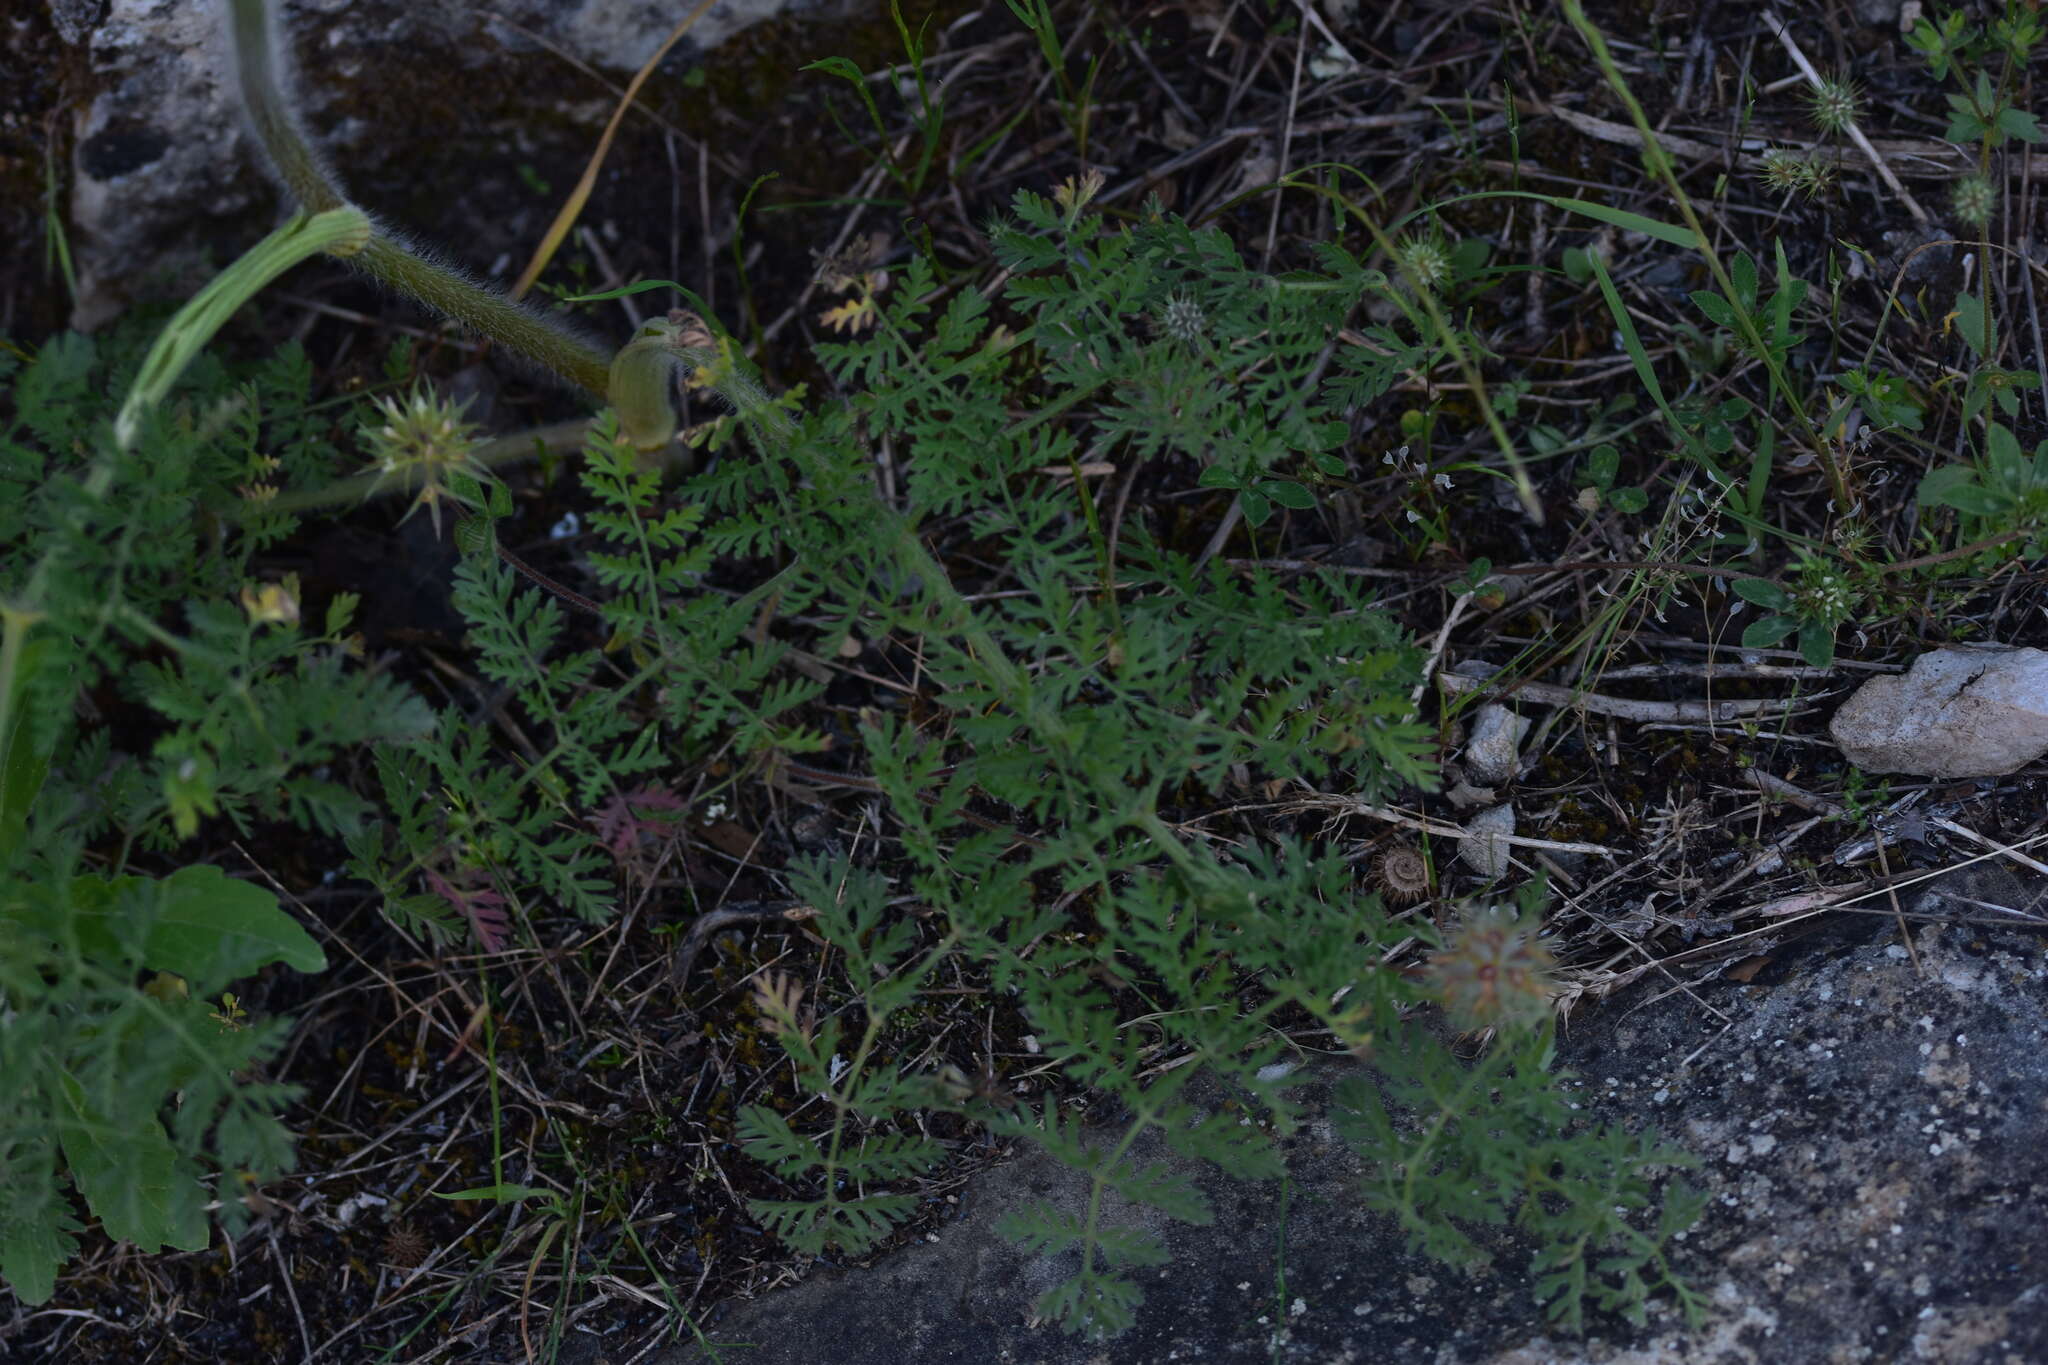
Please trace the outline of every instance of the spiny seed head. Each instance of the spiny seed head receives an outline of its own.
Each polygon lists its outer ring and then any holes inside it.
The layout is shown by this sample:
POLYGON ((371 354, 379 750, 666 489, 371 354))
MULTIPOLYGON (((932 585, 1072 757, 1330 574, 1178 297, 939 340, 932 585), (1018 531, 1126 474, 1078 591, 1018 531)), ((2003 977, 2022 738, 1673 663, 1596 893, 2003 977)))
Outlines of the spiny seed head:
MULTIPOLYGON (((1875 545, 1876 535, 1872 527, 1866 522, 1852 518, 1841 522, 1830 528, 1829 537, 1845 556, 1858 559, 1867 556, 1875 545)), ((1867 444, 1867 440, 1873 429, 1866 426, 1857 439, 1859 443, 1867 444)))
POLYGON ((1781 192, 1789 192, 1797 188, 1803 175, 1804 160, 1776 147, 1763 153, 1759 176, 1768 187, 1781 192))
POLYGON ((1470 1030, 1542 1023, 1549 1013, 1554 992, 1551 974, 1555 959, 1539 938, 1540 924, 1507 906, 1467 906, 1444 948, 1429 960, 1429 978, 1434 995, 1459 1027, 1470 1030))
POLYGON ((1766 186, 1783 193, 1801 192, 1809 198, 1817 197, 1833 182, 1834 169, 1823 163, 1806 159, 1780 149, 1772 149, 1764 153, 1759 174, 1766 186))
POLYGON ((452 491, 450 479, 458 474, 481 481, 488 478, 488 472, 472 458, 478 445, 476 427, 462 419, 467 403, 451 403, 418 386, 404 399, 382 398, 375 400, 376 416, 360 429, 372 461, 368 468, 379 475, 373 492, 395 479, 418 491, 406 517, 426 505, 439 535, 441 503, 444 499, 472 505, 474 501, 452 491))
POLYGON ((1414 281, 1424 288, 1435 289, 1444 283, 1450 275, 1451 263, 1449 252, 1441 240, 1435 237, 1411 238, 1400 247, 1401 262, 1414 281))
POLYGON ((1959 179, 1951 189, 1951 208, 1957 218, 1973 227, 1981 227, 1988 222, 1996 205, 1996 191, 1990 180, 1980 173, 1959 179))
POLYGON ((415 388, 405 400, 380 397, 373 402, 382 421, 365 424, 363 431, 379 470, 390 473, 419 464, 444 466, 467 458, 473 446, 474 427, 462 420, 466 404, 450 404, 422 388, 415 388))
POLYGON ((1166 302, 1159 319, 1160 328, 1169 336, 1184 343, 1192 344, 1203 334, 1206 324, 1205 314, 1199 303, 1183 291, 1175 291, 1166 302))
POLYGON ((1809 118, 1821 132, 1833 135, 1843 134, 1859 118, 1862 92, 1855 82, 1838 75, 1822 78, 1813 85, 1808 95, 1809 118))

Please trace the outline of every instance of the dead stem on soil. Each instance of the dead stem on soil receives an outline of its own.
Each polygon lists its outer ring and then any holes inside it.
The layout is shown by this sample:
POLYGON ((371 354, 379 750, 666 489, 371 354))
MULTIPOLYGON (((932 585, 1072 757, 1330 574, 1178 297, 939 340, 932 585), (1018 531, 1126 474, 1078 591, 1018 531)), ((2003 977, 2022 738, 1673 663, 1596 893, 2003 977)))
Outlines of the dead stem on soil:
POLYGON ((1781 720, 1810 713, 1810 704, 1830 694, 1815 693, 1799 700, 1747 699, 1712 702, 1691 700, 1658 702, 1611 697, 1567 687, 1530 681, 1495 682, 1492 678, 1475 678, 1440 670, 1434 678, 1440 688, 1453 695, 1479 694, 1500 699, 1515 698, 1638 722, 1672 724, 1720 723, 1766 716, 1781 720))

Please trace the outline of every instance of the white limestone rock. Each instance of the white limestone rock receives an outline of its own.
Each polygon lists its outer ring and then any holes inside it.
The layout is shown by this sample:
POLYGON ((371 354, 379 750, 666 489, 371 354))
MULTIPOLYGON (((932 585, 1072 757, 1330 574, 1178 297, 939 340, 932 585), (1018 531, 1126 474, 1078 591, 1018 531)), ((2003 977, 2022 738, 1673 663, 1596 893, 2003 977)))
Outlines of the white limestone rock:
MULTIPOLYGON (((677 7, 646 0, 270 0, 282 5, 285 44, 299 75, 291 88, 312 137, 355 200, 475 270, 532 248, 615 106, 614 87, 576 63, 620 79, 646 62, 678 21, 677 7), (491 163, 526 162, 557 188, 542 196, 491 163), (446 95, 421 101, 422 84, 446 95)), ((195 0, 54 0, 53 13, 61 40, 84 50, 85 77, 77 84, 69 222, 80 281, 72 325, 88 331, 117 316, 161 275, 176 280, 169 293, 185 295, 274 225, 276 193, 251 144, 228 70, 221 4, 195 0)), ((684 37, 649 89, 680 80, 691 61, 746 27, 786 9, 792 0, 721 0, 684 37)))
POLYGON ((2048 752, 2048 652, 2032 648, 1947 647, 1920 655, 1905 674, 1871 678, 1838 709, 1830 724, 1830 736, 1853 764, 1870 772, 1895 772, 1941 780, 2010 774, 2048 752))

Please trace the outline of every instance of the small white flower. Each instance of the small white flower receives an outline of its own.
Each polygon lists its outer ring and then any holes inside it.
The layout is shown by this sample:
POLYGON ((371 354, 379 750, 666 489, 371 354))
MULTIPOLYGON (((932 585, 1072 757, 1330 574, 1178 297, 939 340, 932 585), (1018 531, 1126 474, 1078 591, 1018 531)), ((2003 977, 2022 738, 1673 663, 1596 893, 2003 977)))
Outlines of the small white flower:
POLYGON ((1450 490, 1453 486, 1453 481, 1447 474, 1439 473, 1434 476, 1432 481, 1439 489, 1450 490))
POLYGON ((1420 514, 1416 511, 1412 509, 1408 509, 1405 514, 1407 520, 1410 524, 1419 523, 1422 519, 1420 514))

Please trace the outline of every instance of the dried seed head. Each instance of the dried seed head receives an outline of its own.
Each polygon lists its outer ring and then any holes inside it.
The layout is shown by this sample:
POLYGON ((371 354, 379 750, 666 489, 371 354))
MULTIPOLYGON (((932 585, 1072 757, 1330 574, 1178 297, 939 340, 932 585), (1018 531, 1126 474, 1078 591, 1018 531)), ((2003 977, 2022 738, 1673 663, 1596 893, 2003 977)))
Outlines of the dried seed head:
POLYGON ((1432 893, 1432 880, 1428 860, 1420 850, 1403 843, 1386 849, 1373 861, 1374 882, 1386 900, 1398 904, 1411 904, 1424 899, 1432 893))
POLYGON ((854 287, 888 255, 890 240, 886 233, 876 232, 856 239, 840 251, 829 253, 812 253, 816 266, 816 279, 832 292, 844 292, 854 287))
POLYGON ((1070 225, 1084 207, 1093 200, 1105 185, 1105 176, 1101 170, 1092 168, 1079 177, 1070 177, 1054 189, 1053 197, 1068 219, 1070 225))
POLYGON ((1459 1028, 1476 1029, 1539 1024, 1548 1016, 1555 991, 1550 975, 1555 960, 1539 938, 1540 925, 1507 906, 1467 907, 1443 949, 1429 960, 1429 977, 1434 994, 1459 1028))
POLYGON ((425 1237, 409 1225, 401 1223, 393 1228, 383 1241, 383 1257, 388 1264, 401 1268, 409 1269, 418 1266, 425 1258, 430 1248, 425 1237))

